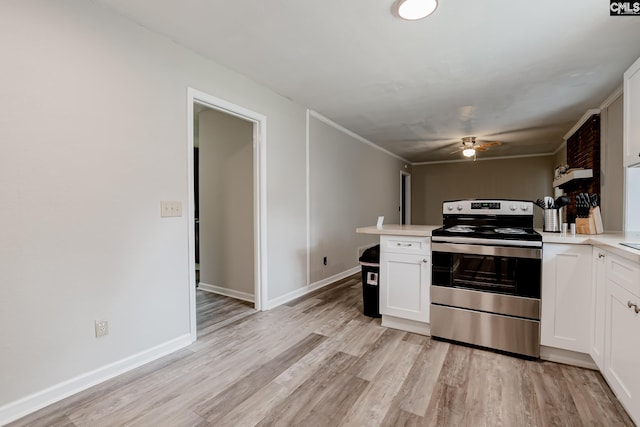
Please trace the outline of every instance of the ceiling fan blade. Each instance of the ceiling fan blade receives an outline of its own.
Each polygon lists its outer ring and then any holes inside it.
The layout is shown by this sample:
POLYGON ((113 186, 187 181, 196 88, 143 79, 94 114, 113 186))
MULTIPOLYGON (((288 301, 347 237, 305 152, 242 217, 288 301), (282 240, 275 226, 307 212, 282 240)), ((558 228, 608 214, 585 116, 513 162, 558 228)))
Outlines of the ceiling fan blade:
POLYGON ((476 145, 476 147, 493 147, 498 146, 503 144, 499 141, 483 141, 476 145))
MULTIPOLYGON (((457 147, 453 151, 449 151, 449 154, 455 154, 460 153, 467 149, 474 149, 476 152, 481 151, 487 151, 491 147, 502 145, 502 142, 498 141, 479 141, 473 136, 467 136, 469 137, 464 137, 456 143, 457 147)), ((448 147, 454 146, 454 144, 450 144, 448 147)), ((475 152, 473 156, 475 160, 475 152)))

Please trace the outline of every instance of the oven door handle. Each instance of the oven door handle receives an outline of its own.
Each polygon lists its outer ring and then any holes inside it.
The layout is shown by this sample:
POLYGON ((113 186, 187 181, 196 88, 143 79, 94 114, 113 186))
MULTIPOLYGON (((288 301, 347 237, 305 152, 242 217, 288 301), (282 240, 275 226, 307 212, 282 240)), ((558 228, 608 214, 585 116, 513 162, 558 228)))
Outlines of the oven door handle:
POLYGON ((450 243, 432 242, 431 248, 433 252, 455 253, 481 255, 498 256, 516 258, 542 259, 542 250, 539 248, 513 247, 507 246, 493 246, 466 244, 450 243))

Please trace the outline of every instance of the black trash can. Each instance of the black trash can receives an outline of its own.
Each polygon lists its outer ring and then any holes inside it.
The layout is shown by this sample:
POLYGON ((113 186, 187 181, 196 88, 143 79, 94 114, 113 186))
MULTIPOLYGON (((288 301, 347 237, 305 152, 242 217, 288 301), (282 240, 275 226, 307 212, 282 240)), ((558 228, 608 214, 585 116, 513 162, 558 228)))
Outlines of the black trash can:
POLYGON ((380 245, 376 245, 366 250, 359 259, 362 271, 363 297, 363 314, 370 317, 381 317, 379 310, 379 273, 380 251, 380 245))

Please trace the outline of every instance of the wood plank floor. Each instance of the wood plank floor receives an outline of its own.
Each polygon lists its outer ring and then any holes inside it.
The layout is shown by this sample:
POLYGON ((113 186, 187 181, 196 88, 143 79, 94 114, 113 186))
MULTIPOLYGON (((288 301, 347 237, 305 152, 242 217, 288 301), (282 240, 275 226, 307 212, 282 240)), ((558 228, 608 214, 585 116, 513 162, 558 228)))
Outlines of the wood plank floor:
POLYGON ((70 397, 10 425, 19 426, 338 426, 634 426, 600 375, 594 371, 546 362, 528 361, 486 351, 442 342, 422 336, 380 327, 380 320, 363 316, 360 278, 355 276, 268 312, 256 312, 251 305, 198 291, 199 340, 187 348, 70 397))

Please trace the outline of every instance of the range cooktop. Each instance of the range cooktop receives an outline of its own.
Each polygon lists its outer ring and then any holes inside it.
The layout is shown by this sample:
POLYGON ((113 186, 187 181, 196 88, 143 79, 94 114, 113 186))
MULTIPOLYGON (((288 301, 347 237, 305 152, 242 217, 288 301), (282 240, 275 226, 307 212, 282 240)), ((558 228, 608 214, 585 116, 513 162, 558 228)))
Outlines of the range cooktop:
POLYGON ((460 225, 461 224, 448 227, 442 227, 432 231, 433 236, 453 237, 457 236, 471 238, 497 239, 512 240, 542 241, 542 236, 532 229, 516 227, 504 227, 484 225, 476 226, 466 224, 460 225))
POLYGON ((640 250, 640 243, 619 243, 624 246, 625 246, 638 250, 640 250))
POLYGON ((443 202, 443 227, 432 231, 432 236, 436 237, 435 241, 445 242, 450 238, 456 241, 472 239, 492 240, 527 241, 542 242, 542 236, 533 230, 533 203, 529 201, 488 199, 470 199, 466 200, 447 201, 443 202))

